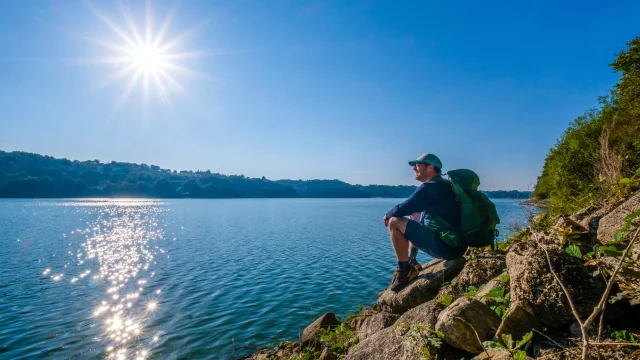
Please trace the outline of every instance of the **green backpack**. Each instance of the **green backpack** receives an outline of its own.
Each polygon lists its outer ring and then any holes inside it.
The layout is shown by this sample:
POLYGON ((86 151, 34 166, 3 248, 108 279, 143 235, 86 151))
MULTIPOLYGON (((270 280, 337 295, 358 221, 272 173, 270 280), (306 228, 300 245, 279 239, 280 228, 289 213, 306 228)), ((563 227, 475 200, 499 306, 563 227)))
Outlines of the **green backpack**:
POLYGON ((447 173, 461 211, 461 221, 460 232, 462 243, 472 247, 477 247, 494 246, 495 239, 498 234, 496 227, 500 222, 495 205, 487 198, 488 197, 477 189, 480 183, 478 175, 473 171, 466 169, 451 170, 447 173))
POLYGON ((436 180, 450 183, 456 196, 455 201, 459 204, 461 212, 461 223, 459 228, 453 228, 447 222, 435 215, 429 215, 431 220, 427 226, 427 231, 437 232, 445 243, 455 247, 464 245, 474 247, 494 246, 495 239, 498 234, 496 226, 500 221, 495 205, 481 192, 477 190, 480 183, 479 178, 475 172, 467 169, 450 170, 447 174, 450 180, 440 178, 436 180))

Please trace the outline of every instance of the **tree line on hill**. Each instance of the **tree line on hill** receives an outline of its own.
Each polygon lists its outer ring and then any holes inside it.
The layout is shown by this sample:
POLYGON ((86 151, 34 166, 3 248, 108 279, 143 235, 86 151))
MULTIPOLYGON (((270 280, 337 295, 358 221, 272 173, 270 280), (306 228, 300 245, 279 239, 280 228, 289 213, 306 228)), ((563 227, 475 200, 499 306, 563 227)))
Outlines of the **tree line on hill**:
MULTIPOLYGON (((225 175, 208 171, 178 171, 165 169, 152 165, 117 162, 103 163, 97 160, 85 161, 74 161, 24 152, 8 152, 0 151, 0 198, 65 198, 88 197, 143 197, 166 198, 293 198, 297 197, 316 198, 369 198, 373 197, 404 198, 409 197, 415 190, 416 186, 365 185, 353 185, 337 180, 280 180, 272 181, 265 178, 251 178, 240 175, 225 175)), ((530 193, 514 191, 487 192, 488 196, 511 198, 527 198, 530 193)))
POLYGON ((608 94, 599 99, 600 107, 589 110, 575 119, 547 155, 541 175, 538 179, 533 195, 533 199, 546 201, 552 213, 563 214, 572 213, 583 208, 624 197, 640 189, 640 36, 627 43, 627 49, 619 53, 610 65, 621 77, 608 94))

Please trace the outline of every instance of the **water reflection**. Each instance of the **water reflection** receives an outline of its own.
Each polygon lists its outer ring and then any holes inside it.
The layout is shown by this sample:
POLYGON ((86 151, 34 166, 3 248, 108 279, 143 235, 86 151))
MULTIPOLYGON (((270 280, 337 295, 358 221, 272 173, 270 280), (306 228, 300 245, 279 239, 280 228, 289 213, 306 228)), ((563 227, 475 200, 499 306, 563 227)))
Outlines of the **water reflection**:
MULTIPOLYGON (((146 330, 153 319, 154 312, 161 310, 159 290, 150 289, 150 283, 155 274, 153 270, 156 256, 165 252, 157 243, 164 238, 164 232, 159 223, 159 216, 166 211, 157 201, 98 201, 72 202, 67 205, 76 206, 89 206, 93 208, 87 212, 85 207, 82 212, 92 214, 94 220, 87 222, 87 229, 77 229, 71 232, 69 238, 80 240, 80 246, 76 249, 75 260, 81 271, 70 278, 70 283, 74 284, 88 277, 96 287, 104 289, 102 299, 92 311, 93 316, 103 329, 101 337, 94 339, 104 345, 105 357, 115 359, 145 359, 150 355, 153 344, 159 342, 158 334, 151 334, 146 330)), ((42 275, 49 275, 53 281, 63 281, 64 273, 51 275, 51 269, 46 268, 42 275)))

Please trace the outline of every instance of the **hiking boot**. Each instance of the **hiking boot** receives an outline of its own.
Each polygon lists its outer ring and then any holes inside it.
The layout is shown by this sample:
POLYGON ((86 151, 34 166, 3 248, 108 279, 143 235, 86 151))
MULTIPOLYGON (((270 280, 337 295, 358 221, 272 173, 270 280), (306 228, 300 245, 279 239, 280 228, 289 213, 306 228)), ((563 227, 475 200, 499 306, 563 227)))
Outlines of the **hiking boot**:
POLYGON ((390 291, 397 292, 404 288, 409 282, 409 275, 410 269, 402 270, 397 268, 394 274, 392 285, 391 283, 390 287, 390 291))
POLYGON ((415 258, 410 258, 409 261, 410 268, 408 276, 408 280, 411 281, 417 277, 421 271, 422 270, 422 266, 417 262, 415 258))

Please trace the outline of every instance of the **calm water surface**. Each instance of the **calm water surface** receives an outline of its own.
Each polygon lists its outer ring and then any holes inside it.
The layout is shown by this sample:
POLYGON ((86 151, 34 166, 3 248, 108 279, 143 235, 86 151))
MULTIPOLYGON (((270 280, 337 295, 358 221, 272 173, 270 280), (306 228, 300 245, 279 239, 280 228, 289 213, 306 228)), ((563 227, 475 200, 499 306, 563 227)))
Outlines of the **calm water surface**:
MULTIPOLYGON (((0 359, 46 359, 151 359, 226 359, 240 345, 262 346, 297 337, 308 323, 324 312, 332 311, 341 317, 357 309, 358 304, 372 304, 378 292, 388 285, 396 263, 382 219, 384 213, 401 199, 260 199, 206 200, 0 200, 0 359)), ((525 211, 515 201, 494 199, 502 220, 501 233, 505 234, 514 222, 522 222, 526 217, 525 211)), ((421 254, 418 261, 427 262, 427 255, 421 254)))

